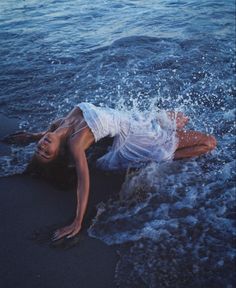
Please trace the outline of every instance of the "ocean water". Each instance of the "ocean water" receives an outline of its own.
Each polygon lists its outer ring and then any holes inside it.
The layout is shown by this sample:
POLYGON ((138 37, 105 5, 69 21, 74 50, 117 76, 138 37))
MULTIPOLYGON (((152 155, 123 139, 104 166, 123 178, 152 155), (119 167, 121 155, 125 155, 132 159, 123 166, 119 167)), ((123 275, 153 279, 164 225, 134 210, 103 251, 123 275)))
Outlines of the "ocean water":
MULTIPOLYGON (((152 111, 157 108, 183 110, 191 119, 188 128, 214 134, 218 142, 217 150, 202 157, 185 161, 149 165, 138 172, 128 174, 120 192, 119 199, 112 199, 106 203, 99 203, 97 215, 89 229, 89 235, 116 247, 120 257, 116 270, 115 280, 118 287, 233 287, 235 282, 234 268, 235 262, 235 106, 235 0, 191 0, 187 1, 149 0, 104 1, 60 0, 55 1, 17 0, 0 0, 0 111, 10 117, 19 117, 21 129, 39 130, 47 127, 49 121, 64 115, 79 102, 88 101, 98 105, 127 110, 152 111)), ((11 147, 13 155, 0 158, 0 176, 22 172, 33 151, 34 144, 25 148, 11 147)))

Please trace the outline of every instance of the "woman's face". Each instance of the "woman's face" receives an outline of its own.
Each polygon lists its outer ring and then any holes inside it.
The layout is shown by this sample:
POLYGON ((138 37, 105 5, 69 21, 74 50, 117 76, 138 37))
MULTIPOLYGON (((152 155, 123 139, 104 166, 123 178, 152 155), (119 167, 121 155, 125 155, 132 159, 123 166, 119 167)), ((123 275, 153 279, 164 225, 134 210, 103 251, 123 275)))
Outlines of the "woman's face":
POLYGON ((58 136, 54 133, 49 132, 43 136, 39 141, 36 150, 36 156, 39 161, 45 163, 49 162, 56 158, 57 154, 58 155, 60 143, 58 136))

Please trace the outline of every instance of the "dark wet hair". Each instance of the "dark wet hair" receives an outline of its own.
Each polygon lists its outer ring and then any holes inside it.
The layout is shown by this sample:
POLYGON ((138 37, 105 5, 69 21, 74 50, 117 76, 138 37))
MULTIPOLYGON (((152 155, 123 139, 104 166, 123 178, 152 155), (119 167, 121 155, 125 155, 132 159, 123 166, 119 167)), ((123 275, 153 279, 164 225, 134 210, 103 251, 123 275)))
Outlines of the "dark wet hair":
MULTIPOLYGON (((53 160, 47 163, 43 163, 38 160, 36 156, 33 156, 24 173, 38 178, 42 178, 49 182, 58 188, 63 189, 67 189, 73 187, 76 183, 76 171, 74 166, 70 158, 70 153, 67 146, 63 147, 60 147, 59 153, 57 157, 53 160)), ((106 137, 87 150, 86 154, 87 158, 90 169, 95 169, 95 164, 97 159, 106 153, 108 146, 112 145, 113 139, 109 137, 106 137)))
POLYGON ((34 155, 28 165, 24 173, 32 176, 38 178, 42 178, 56 186, 57 188, 66 189, 72 186, 76 181, 76 176, 75 169, 71 164, 70 166, 69 156, 68 152, 66 148, 61 149, 57 157, 51 161, 47 163, 43 163, 34 155))

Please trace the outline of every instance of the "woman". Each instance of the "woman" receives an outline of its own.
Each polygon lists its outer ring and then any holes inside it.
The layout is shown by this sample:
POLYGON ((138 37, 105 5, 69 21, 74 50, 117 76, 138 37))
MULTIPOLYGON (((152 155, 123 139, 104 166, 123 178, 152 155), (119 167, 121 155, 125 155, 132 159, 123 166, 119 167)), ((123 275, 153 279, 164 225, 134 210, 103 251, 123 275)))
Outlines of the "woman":
POLYGON ((63 147, 67 147, 74 161, 77 177, 77 202, 76 215, 72 224, 57 230, 52 237, 54 241, 66 236, 68 239, 74 236, 80 231, 88 200, 89 192, 89 171, 85 151, 94 143, 107 136, 114 137, 113 145, 109 151, 102 157, 98 159, 97 164, 102 169, 109 170, 124 169, 130 167, 139 167, 144 163, 152 161, 160 162, 172 159, 180 159, 198 156, 210 151, 215 148, 216 142, 215 138, 195 131, 184 131, 183 128, 188 123, 188 118, 180 112, 161 112, 156 115, 141 115, 121 112, 113 109, 97 107, 89 103, 81 103, 75 108, 64 118, 55 121, 46 132, 35 133, 19 132, 6 137, 5 141, 9 143, 26 143, 39 140, 35 154, 35 157, 38 162, 45 164, 55 161, 63 147))

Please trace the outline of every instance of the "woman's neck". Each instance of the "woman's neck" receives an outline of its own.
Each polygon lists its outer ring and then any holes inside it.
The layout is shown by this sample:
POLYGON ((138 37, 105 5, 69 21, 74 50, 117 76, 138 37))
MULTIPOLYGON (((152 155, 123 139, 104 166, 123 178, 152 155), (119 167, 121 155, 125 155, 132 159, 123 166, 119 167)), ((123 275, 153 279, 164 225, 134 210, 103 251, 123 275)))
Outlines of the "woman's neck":
POLYGON ((83 116, 80 110, 78 112, 75 108, 74 110, 76 110, 70 115, 64 119, 63 123, 54 131, 58 136, 60 139, 61 143, 66 141, 71 134, 73 133, 76 126, 76 125, 82 121, 83 121, 83 116))
POLYGON ((70 134, 71 134, 71 130, 74 128, 72 126, 74 125, 69 125, 63 126, 65 125, 58 127, 54 132, 59 138, 61 143, 65 142, 70 134))

